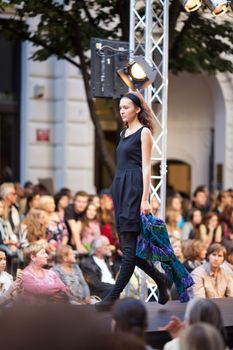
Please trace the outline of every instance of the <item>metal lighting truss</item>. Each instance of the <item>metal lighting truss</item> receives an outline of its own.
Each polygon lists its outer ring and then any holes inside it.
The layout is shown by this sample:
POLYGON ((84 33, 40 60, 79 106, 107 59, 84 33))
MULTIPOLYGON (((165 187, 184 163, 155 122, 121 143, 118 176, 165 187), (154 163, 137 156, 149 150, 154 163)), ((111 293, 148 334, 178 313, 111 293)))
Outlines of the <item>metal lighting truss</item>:
POLYGON ((155 117, 156 131, 154 137, 152 163, 151 192, 151 198, 155 196, 159 202, 161 207, 160 211, 160 215, 164 220, 165 214, 166 180, 167 165, 166 161, 167 153, 167 98, 168 76, 168 24, 169 0, 131 0, 130 5, 130 51, 132 56, 142 55, 153 65, 156 70, 156 79, 154 84, 145 90, 145 99, 155 112, 154 119, 155 117), (160 173, 154 176, 153 169, 156 163, 160 163, 160 173))
MULTIPOLYGON (((130 52, 132 56, 142 55, 153 65, 156 70, 156 79, 153 85, 146 89, 145 94, 145 98, 149 106, 153 108, 154 114, 156 129, 153 139, 152 172, 150 187, 151 193, 151 198, 155 197, 160 204, 160 217, 164 219, 165 215, 166 192, 167 152, 167 100, 168 78, 168 26, 169 0, 131 0, 130 5, 130 52), (155 174, 155 166, 159 169, 159 173, 155 174)), ((141 297, 148 302, 150 296, 155 297, 154 291, 156 287, 147 287, 145 274, 143 272, 141 284, 141 297), (149 296, 146 295, 149 288, 149 296)))

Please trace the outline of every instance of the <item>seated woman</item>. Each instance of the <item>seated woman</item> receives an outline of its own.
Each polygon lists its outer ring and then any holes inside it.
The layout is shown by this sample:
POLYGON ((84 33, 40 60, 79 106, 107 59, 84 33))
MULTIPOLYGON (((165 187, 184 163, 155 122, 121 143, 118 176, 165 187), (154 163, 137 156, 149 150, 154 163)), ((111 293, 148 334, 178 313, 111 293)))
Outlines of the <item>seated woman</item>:
POLYGON ((10 291, 13 284, 13 279, 11 275, 5 271, 6 267, 6 255, 4 251, 0 249, 0 304, 6 300, 8 292, 10 291))
POLYGON ((180 229, 182 229, 183 226, 185 221, 184 220, 182 209, 182 202, 183 198, 182 197, 178 192, 167 198, 167 207, 171 209, 173 209, 179 213, 177 219, 177 227, 180 229))
POLYGON ((184 250, 185 262, 184 260, 183 264, 189 272, 191 272, 196 268, 205 262, 206 252, 206 245, 200 240, 195 240, 197 239, 193 240, 188 240, 185 245, 184 250))
POLYGON ((176 210, 172 208, 168 208, 166 212, 166 220, 168 233, 170 238, 176 238, 181 239, 181 231, 178 226, 178 223, 180 215, 179 211, 176 210))
POLYGON ((64 222, 65 212, 65 210, 69 203, 70 199, 69 194, 65 192, 61 191, 60 191, 56 193, 54 197, 55 203, 55 211, 60 219, 60 220, 64 222))
POLYGON ((21 223, 19 229, 19 235, 23 236, 25 241, 27 240, 28 243, 27 245, 30 243, 35 243, 33 242, 41 243, 45 243, 46 241, 45 236, 46 238, 46 223, 45 225, 46 216, 45 212, 43 210, 31 208, 30 210, 24 219, 21 223))
POLYGON ((221 243, 222 241, 222 228, 218 221, 218 215, 214 212, 210 212, 205 215, 202 221, 202 223, 199 227, 199 237, 195 237, 201 240, 205 243, 206 243, 207 248, 210 244, 215 243, 221 243))
POLYGON ((68 302, 69 290, 54 271, 44 269, 43 267, 47 264, 48 255, 47 254, 43 244, 33 243, 24 249, 24 253, 25 263, 29 265, 23 270, 23 288, 22 295, 23 299, 28 302, 34 304, 52 302, 68 302))
POLYGON ((77 223, 77 229, 80 235, 82 244, 86 248, 89 253, 90 251, 92 242, 98 237, 101 235, 100 228, 100 223, 98 218, 97 209, 94 203, 89 203, 87 207, 86 211, 82 220, 78 220, 77 223))
POLYGON ((45 211, 46 217, 45 221, 46 225, 46 238, 49 244, 48 248, 46 248, 50 251, 55 251, 60 245, 64 245, 67 244, 68 240, 68 233, 66 225, 64 221, 59 216, 57 212, 55 212, 55 204, 54 200, 52 196, 45 195, 40 198, 39 207, 41 209, 45 211))
POLYGON ((232 247, 233 243, 233 206, 229 205, 226 205, 223 211, 220 216, 219 220, 222 228, 223 237, 222 240, 222 244, 227 248, 225 249, 229 249, 232 247))
POLYGON ((198 296, 204 298, 212 298, 233 297, 233 281, 232 277, 228 272, 223 269, 222 265, 225 259, 226 255, 226 248, 220 244, 215 243, 208 247, 206 258, 207 258, 207 262, 196 268, 191 274, 195 283, 192 288, 193 295, 198 296))
POLYGON ((109 240, 111 245, 115 247, 116 248, 118 248, 119 244, 116 232, 116 228, 115 221, 114 212, 113 201, 110 195, 106 194, 102 194, 100 197, 100 217, 101 235, 102 235, 106 236, 109 240))
POLYGON ((214 211, 219 215, 221 215, 223 212, 226 206, 231 206, 232 204, 232 199, 230 191, 220 191, 216 199, 214 206, 214 211))
POLYGON ((40 194, 36 192, 34 192, 30 193, 27 197, 26 202, 25 212, 24 214, 25 216, 33 209, 37 209, 39 207, 40 195, 40 194))
POLYGON ((194 239, 198 233, 199 227, 201 223, 202 219, 202 215, 200 210, 196 208, 194 208, 189 211, 189 217, 188 221, 185 222, 182 228, 182 234, 181 232, 182 238, 182 240, 194 239))
POLYGON ((84 278, 81 270, 76 262, 75 253, 70 246, 61 246, 57 251, 57 257, 58 263, 51 269, 56 272, 65 285, 69 288, 70 294, 70 299, 71 303, 74 301, 78 301, 82 303, 89 302, 90 293, 89 288, 84 278))
POLYGON ((0 197, 0 247, 7 255, 7 257, 11 259, 13 257, 18 257, 18 239, 16 235, 13 231, 10 224, 9 220, 7 219, 6 210, 6 206, 4 201, 2 197, 0 197))
POLYGON ((181 239, 179 239, 172 237, 170 240, 172 247, 176 256, 182 263, 184 262, 184 258, 183 251, 182 243, 181 239))
POLYGON ((6 267, 6 256, 5 251, 4 251, 0 249, 0 305, 5 304, 11 301, 14 294, 20 287, 22 281, 21 278, 22 277, 21 272, 17 273, 16 279, 13 283, 13 279, 11 275, 5 271, 6 267))

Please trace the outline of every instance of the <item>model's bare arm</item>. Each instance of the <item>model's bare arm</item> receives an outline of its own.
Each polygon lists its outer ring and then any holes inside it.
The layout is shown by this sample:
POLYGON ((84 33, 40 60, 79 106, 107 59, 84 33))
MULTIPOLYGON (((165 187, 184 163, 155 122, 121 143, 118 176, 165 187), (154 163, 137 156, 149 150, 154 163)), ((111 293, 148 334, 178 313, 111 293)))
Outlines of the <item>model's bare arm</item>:
POLYGON ((153 142, 152 135, 149 129, 144 127, 141 134, 142 164, 143 188, 143 191, 141 203, 141 212, 145 213, 146 214, 150 212, 151 208, 149 202, 150 183, 151 171, 151 164, 152 150, 153 142))

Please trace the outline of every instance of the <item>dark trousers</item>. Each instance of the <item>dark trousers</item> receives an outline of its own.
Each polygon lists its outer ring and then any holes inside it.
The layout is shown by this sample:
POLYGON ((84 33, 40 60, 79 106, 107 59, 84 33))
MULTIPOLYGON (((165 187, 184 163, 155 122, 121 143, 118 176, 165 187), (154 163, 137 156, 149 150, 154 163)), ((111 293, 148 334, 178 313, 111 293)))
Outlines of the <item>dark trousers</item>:
POLYGON ((136 248, 137 238, 138 234, 134 232, 125 232, 120 234, 119 234, 121 250, 123 254, 121 266, 118 277, 114 286, 110 293, 109 293, 107 298, 117 299, 129 281, 134 271, 135 266, 137 266, 141 269, 148 275, 157 282, 159 282, 158 279, 161 274, 154 266, 152 263, 137 257, 136 256, 136 248))

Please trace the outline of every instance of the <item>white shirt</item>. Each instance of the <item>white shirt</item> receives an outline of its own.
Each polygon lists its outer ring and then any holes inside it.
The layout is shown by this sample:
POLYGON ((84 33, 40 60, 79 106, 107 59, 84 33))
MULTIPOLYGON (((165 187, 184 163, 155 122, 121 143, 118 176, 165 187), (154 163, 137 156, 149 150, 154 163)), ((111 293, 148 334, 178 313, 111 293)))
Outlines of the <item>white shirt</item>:
POLYGON ((102 275, 101 280, 101 282, 112 284, 115 284, 115 281, 104 259, 101 259, 95 256, 93 256, 93 258, 96 264, 100 267, 102 275))
POLYGON ((4 296, 8 290, 9 290, 12 285, 13 281, 13 279, 11 275, 4 271, 3 271, 1 272, 0 273, 0 296, 4 296))

